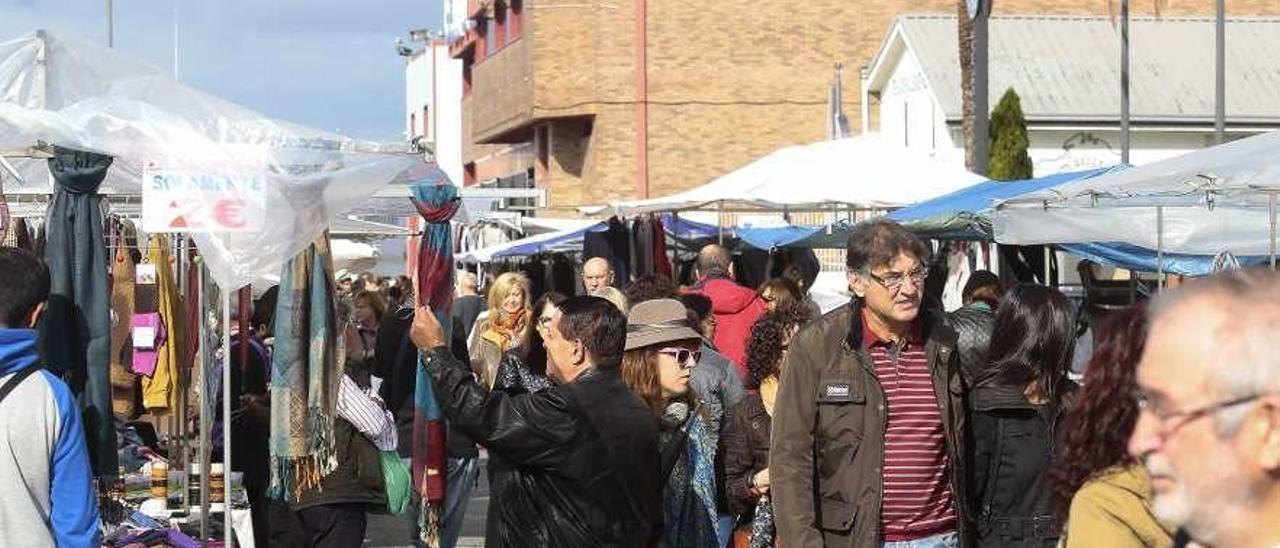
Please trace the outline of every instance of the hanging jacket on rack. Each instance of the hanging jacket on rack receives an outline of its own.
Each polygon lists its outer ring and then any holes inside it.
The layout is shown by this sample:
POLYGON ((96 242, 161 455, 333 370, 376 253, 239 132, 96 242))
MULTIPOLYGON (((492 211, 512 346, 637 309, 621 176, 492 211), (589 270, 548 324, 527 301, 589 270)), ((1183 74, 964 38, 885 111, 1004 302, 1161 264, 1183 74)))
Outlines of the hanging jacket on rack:
POLYGON ((111 310, 114 314, 110 345, 110 379, 112 391, 112 411, 118 418, 131 419, 136 415, 134 402, 136 401, 138 381, 125 364, 132 362, 132 349, 130 333, 134 313, 136 270, 130 251, 125 245, 118 245, 115 251, 112 272, 111 310))
POLYGON ((186 353, 183 322, 185 313, 170 260, 169 239, 162 235, 153 235, 148 245, 148 259, 156 267, 157 301, 157 310, 168 337, 157 350, 156 368, 152 377, 143 381, 143 406, 153 413, 165 413, 176 407, 176 381, 178 370, 186 353))

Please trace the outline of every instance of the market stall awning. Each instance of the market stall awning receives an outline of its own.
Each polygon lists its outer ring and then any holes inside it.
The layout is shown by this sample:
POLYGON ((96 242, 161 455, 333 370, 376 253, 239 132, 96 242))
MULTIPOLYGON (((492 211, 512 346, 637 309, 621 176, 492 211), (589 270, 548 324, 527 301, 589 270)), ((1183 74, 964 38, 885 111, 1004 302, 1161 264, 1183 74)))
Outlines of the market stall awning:
MULTIPOLYGON (((456 259, 464 263, 486 263, 495 259, 520 257, 551 253, 569 253, 581 251, 586 232, 607 230, 607 221, 576 221, 582 225, 529 237, 461 254, 456 259)), ((702 240, 716 237, 719 232, 719 227, 669 215, 662 215, 662 221, 667 234, 678 240, 702 240)), ((568 224, 567 220, 559 224, 568 224)))
POLYGON ((1011 181, 1000 181, 990 180, 890 212, 887 217, 908 227, 916 233, 931 237, 985 239, 991 237, 991 215, 995 202, 1018 197, 1033 192, 1055 187, 1069 182, 1087 179, 1122 169, 1123 165, 1111 167, 1060 173, 1037 178, 1011 181))
POLYGON ((1015 244, 1119 242, 1164 252, 1213 256, 1225 250, 1240 256, 1269 254, 1274 240, 1271 210, 1280 187, 1280 132, 1275 131, 1182 155, 1177 157, 1020 196, 997 205, 994 215, 994 234, 997 242, 1015 244))
POLYGON ((757 210, 824 210, 836 207, 867 209, 895 208, 937 196, 984 180, 956 163, 889 143, 874 134, 784 148, 761 158, 700 187, 661 198, 617 202, 581 209, 588 214, 611 212, 626 215, 648 212, 719 208, 757 210))
MULTIPOLYGON (((24 152, 41 143, 110 155, 114 160, 98 193, 106 195, 142 195, 144 169, 202 177, 212 175, 227 180, 250 181, 263 191, 242 202, 239 218, 266 220, 256 228, 218 234, 198 232, 192 234, 216 281, 224 288, 236 288, 259 277, 276 274, 283 263, 319 237, 331 215, 341 214, 385 184, 417 180, 448 181, 436 166, 425 164, 407 143, 383 143, 364 141, 271 118, 171 79, 165 71, 115 50, 49 31, 37 31, 16 39, 0 42, 0 150, 6 151, 18 176, 9 175, 4 185, 7 193, 49 193, 51 186, 46 160, 24 152)), ((197 187, 201 195, 189 198, 189 203, 211 203, 213 195, 226 192, 226 187, 197 187)))

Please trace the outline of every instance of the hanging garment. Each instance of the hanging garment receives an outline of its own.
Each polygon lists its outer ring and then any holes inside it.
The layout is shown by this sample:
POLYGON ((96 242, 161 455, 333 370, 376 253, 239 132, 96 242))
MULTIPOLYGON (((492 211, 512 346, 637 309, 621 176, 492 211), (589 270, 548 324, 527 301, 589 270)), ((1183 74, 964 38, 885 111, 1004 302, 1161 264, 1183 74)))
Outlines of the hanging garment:
POLYGON ((653 235, 652 228, 645 217, 638 217, 632 220, 630 231, 631 237, 631 254, 630 263, 632 268, 633 276, 637 278, 654 273, 653 250, 653 235))
POLYGON ((55 183, 54 195, 47 214, 47 242, 43 252, 51 277, 50 297, 41 328, 42 353, 50 369, 62 375, 77 396, 85 415, 85 432, 95 476, 114 476, 117 472, 116 434, 111 414, 110 353, 110 289, 108 285, 109 261, 103 235, 103 227, 98 190, 113 160, 109 156, 55 147, 54 157, 47 162, 55 183))
POLYGON ((271 380, 271 497, 280 500, 295 500, 304 491, 318 487, 320 479, 335 468, 334 423, 339 378, 343 373, 339 360, 334 274, 327 230, 315 242, 285 263, 281 275, 275 319, 275 350, 271 380))
POLYGON ((137 396, 138 380, 127 365, 132 360, 132 347, 129 343, 134 308, 135 290, 135 267, 130 249, 121 246, 116 248, 113 264, 111 307, 114 316, 110 344, 110 379, 112 391, 112 403, 113 411, 117 418, 132 419, 136 411, 134 403, 137 396))
MULTIPOLYGON (((411 468, 415 497, 419 502, 418 528, 421 540, 431 546, 437 545, 445 495, 447 466, 446 424, 435 395, 435 389, 420 356, 415 385, 411 468)), ((421 304, 429 307, 443 327, 445 340, 449 340, 452 323, 449 318, 452 303, 454 266, 449 223, 459 207, 456 187, 436 182, 421 182, 411 188, 414 205, 427 224, 420 245, 417 278, 421 304)))
POLYGON ((967 244, 962 242, 956 242, 951 244, 947 262, 948 275, 944 289, 942 299, 944 311, 951 312, 957 310, 963 306, 963 289, 967 283, 972 273, 967 244))
POLYGON ((624 223, 615 216, 610 218, 605 229, 599 232, 587 231, 584 236, 583 260, 598 257, 606 259, 614 270, 615 276, 612 286, 618 288, 625 288, 631 279, 630 260, 630 233, 624 223))
POLYGON ((149 377, 154 377, 158 359, 158 353, 167 337, 165 331, 164 325, 158 313, 134 314, 132 324, 133 354, 131 362, 131 372, 149 377))
POLYGON ((663 275, 669 278, 673 278, 673 269, 672 264, 668 255, 668 249, 666 243, 666 232, 660 218, 655 216, 650 216, 648 220, 652 228, 653 233, 652 252, 654 263, 654 271, 658 274, 663 275))
POLYGON ((164 414, 177 408, 177 378, 186 353, 184 319, 185 313, 171 259, 168 236, 153 235, 148 244, 148 262, 156 267, 156 309, 166 334, 163 342, 157 349, 156 367, 151 377, 142 379, 143 406, 153 414, 164 414))

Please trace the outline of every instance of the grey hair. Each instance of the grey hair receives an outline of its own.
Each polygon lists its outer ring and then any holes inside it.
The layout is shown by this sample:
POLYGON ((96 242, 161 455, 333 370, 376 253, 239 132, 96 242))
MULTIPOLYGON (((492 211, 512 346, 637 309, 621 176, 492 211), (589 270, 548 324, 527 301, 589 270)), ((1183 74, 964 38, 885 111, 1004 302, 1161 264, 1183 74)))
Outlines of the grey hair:
MULTIPOLYGON (((1194 303, 1210 304, 1198 319, 1205 328, 1199 336, 1209 337, 1219 343, 1220 350, 1206 365, 1215 373, 1209 377, 1216 383, 1220 398, 1240 398, 1280 391, 1280 357, 1275 340, 1280 331, 1280 274, 1264 269, 1252 268, 1224 273, 1187 283, 1185 287, 1163 293, 1154 299, 1149 309, 1149 322, 1154 325, 1170 315, 1188 313, 1186 307, 1194 303)), ((1220 433, 1230 433, 1238 429, 1252 407, 1240 405, 1224 409, 1216 415, 1216 424, 1220 433)))

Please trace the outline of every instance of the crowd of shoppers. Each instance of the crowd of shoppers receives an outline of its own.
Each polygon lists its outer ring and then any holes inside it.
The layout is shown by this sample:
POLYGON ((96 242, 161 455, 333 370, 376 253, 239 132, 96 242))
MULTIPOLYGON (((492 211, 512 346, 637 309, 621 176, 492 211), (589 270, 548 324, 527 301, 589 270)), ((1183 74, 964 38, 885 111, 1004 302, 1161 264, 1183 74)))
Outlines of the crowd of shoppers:
MULTIPOLYGON (((1082 383, 1069 379, 1077 332, 1077 308, 1054 287, 1004 283, 991 272, 975 272, 963 292, 964 307, 946 315, 926 293, 930 248, 891 221, 868 221, 854 227, 845 252, 850 302, 821 316, 794 271, 752 289, 736 283, 731 252, 714 244, 701 250, 690 286, 651 274, 615 289, 615 270, 604 257, 586 261, 580 297, 534 292, 521 273, 503 273, 481 287, 475 274, 462 273, 447 330, 430 310, 415 306, 410 280, 344 275, 340 280, 345 358, 334 437, 337 467, 272 518, 271 543, 288 546, 357 546, 364 541, 368 513, 383 510, 386 502, 379 451, 410 455, 415 375, 427 373, 448 423, 448 479, 438 546, 453 547, 486 450, 490 498, 486 523, 487 546, 752 547, 1167 547, 1180 545, 1274 547, 1280 540, 1280 359, 1273 342, 1280 327, 1280 275, 1264 270, 1235 271, 1193 281, 1114 314, 1100 326, 1082 383)), ((0 470, 0 485, 25 498, 0 496, 9 544, 91 545, 98 531, 80 421, 61 380, 38 372, 33 332, 49 290, 40 260, 15 250, 0 249, 0 434, 14 456, 0 470)), ((237 365, 245 417, 269 398, 244 371, 269 370, 269 318, 250 331, 256 366, 237 365)))

